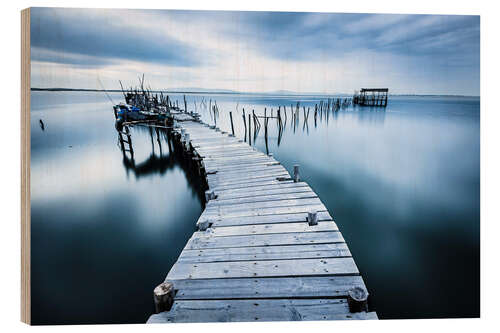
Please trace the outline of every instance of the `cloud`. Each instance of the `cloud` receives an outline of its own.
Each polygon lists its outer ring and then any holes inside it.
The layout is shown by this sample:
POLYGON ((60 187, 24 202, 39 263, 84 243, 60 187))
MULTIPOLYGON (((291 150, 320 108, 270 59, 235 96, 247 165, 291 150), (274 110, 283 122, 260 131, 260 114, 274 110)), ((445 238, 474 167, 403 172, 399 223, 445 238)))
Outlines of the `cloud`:
POLYGON ((196 66, 201 63, 200 59, 194 56, 197 52, 196 48, 187 45, 179 39, 175 39, 158 31, 147 31, 143 29, 135 29, 134 18, 134 11, 110 10, 39 8, 34 8, 32 14, 31 36, 32 46, 40 50, 36 55, 38 60, 50 60, 43 56, 50 52, 64 53, 64 55, 54 57, 54 61, 61 59, 61 63, 70 62, 77 64, 77 59, 82 59, 84 64, 90 64, 93 58, 98 66, 104 61, 121 60, 132 60, 181 66, 196 66), (102 58, 107 60, 98 60, 102 58))
POLYGON ((136 84, 138 74, 146 73, 152 86, 161 88, 192 87, 239 90, 256 92, 261 91, 291 90, 299 92, 351 92, 361 86, 378 85, 389 86, 393 92, 479 94, 479 16, 360 14, 263 12, 141 10, 37 9, 32 13, 32 49, 34 85, 65 86, 60 81, 74 86, 98 88, 96 76, 107 86, 116 87, 118 79, 136 84))

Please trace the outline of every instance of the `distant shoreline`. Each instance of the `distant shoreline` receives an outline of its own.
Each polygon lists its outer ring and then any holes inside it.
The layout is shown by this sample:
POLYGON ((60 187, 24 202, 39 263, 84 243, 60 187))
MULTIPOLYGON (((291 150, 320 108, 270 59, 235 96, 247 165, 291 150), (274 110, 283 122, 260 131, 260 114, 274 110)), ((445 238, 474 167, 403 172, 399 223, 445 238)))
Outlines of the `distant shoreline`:
MULTIPOLYGON (((159 92, 175 94, 208 94, 247 95, 269 95, 292 96, 332 96, 336 95, 347 96, 352 96, 352 94, 342 93, 307 93, 285 92, 244 92, 221 90, 210 91, 200 90, 170 90, 153 90, 152 93, 161 93, 159 92)), ((65 92, 106 92, 121 93, 121 90, 109 89, 97 89, 75 88, 42 88, 32 87, 31 91, 65 92)), ((466 95, 453 95, 431 94, 389 94, 389 96, 398 96, 433 97, 473 97, 480 98, 480 96, 466 95)))

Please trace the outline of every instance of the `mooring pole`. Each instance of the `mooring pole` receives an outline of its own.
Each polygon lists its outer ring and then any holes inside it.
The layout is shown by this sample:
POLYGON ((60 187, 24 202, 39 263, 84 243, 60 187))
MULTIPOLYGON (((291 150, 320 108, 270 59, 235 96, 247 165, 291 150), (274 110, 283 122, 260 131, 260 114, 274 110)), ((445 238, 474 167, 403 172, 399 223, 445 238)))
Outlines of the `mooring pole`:
POLYGON ((293 166, 294 170, 294 173, 293 178, 294 182, 299 182, 300 180, 299 165, 297 164, 293 166))
POLYGON ((233 137, 235 133, 234 134, 234 130, 233 121, 232 112, 229 112, 231 124, 232 133, 233 137))
POLYGON ((249 131, 248 135, 249 141, 249 145, 251 145, 251 116, 249 112, 248 117, 248 125, 249 131))
POLYGON ((243 116, 242 114, 244 124, 245 132, 245 140, 246 142, 247 129, 246 120, 244 107, 243 110, 243 116))
POLYGON ((170 310, 173 304, 174 296, 174 288, 173 283, 169 282, 163 282, 154 289, 154 297, 155 309, 156 313, 158 313, 170 310))

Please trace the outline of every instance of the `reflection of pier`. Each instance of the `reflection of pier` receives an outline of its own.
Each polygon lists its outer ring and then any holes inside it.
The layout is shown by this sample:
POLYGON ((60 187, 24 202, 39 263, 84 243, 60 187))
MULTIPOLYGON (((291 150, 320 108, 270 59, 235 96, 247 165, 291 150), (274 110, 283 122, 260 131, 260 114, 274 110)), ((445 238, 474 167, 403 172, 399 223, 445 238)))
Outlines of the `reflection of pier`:
POLYGON ((141 162, 137 163, 135 159, 133 146, 132 135, 128 125, 123 127, 123 132, 118 130, 118 141, 123 158, 123 164, 128 176, 130 172, 138 179, 145 176, 156 174, 163 175, 168 171, 178 167, 182 169, 185 173, 188 183, 194 194, 198 196, 200 202, 204 202, 204 192, 206 188, 206 184, 193 172, 193 163, 183 157, 184 153, 175 143, 171 138, 169 133, 165 129, 138 126, 134 129, 139 133, 143 133, 147 132, 150 137, 151 143, 151 154, 147 159, 141 162), (163 151, 166 145, 168 152, 163 151))

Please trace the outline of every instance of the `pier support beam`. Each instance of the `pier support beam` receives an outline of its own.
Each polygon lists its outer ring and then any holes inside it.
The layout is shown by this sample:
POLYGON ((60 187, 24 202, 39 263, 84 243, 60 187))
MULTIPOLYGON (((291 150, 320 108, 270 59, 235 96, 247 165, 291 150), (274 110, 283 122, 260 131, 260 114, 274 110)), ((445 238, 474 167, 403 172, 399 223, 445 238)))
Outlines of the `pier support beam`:
POLYGON ((169 282, 163 282, 154 289, 154 297, 155 309, 156 313, 158 313, 170 310, 173 304, 174 296, 174 288, 173 283, 169 282))
POLYGON ((367 306, 368 292, 364 289, 360 287, 356 287, 351 289, 348 291, 348 304, 350 312, 354 313, 358 312, 367 311, 367 306))

